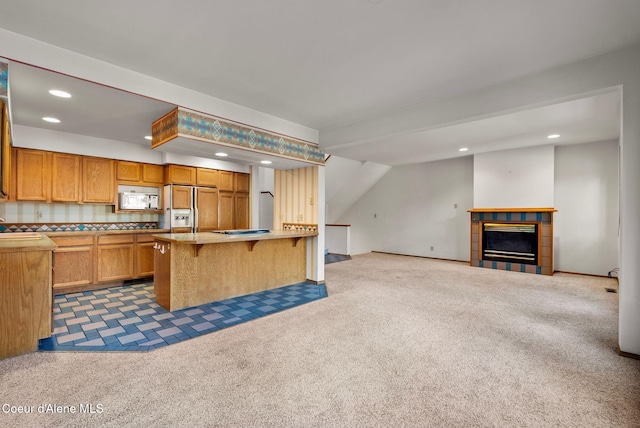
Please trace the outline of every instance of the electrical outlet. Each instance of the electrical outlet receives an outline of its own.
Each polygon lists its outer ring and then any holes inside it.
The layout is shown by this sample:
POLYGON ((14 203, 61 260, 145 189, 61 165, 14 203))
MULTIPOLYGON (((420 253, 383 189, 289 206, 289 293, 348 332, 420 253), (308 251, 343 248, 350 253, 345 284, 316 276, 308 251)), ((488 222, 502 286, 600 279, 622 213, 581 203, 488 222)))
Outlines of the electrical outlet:
POLYGON ((377 218, 377 213, 374 213, 373 217, 376 218, 377 218))
POLYGON ((458 208, 458 204, 456 202, 454 205, 454 209, 457 209, 458 208))
POLYGON ((312 196, 310 199, 310 205, 314 205, 314 199, 312 196))
POLYGON ((43 215, 41 211, 37 211, 37 218, 40 219, 44 216, 43 215))
POLYGON ((434 247, 432 245, 430 248, 431 251, 434 251, 434 247))

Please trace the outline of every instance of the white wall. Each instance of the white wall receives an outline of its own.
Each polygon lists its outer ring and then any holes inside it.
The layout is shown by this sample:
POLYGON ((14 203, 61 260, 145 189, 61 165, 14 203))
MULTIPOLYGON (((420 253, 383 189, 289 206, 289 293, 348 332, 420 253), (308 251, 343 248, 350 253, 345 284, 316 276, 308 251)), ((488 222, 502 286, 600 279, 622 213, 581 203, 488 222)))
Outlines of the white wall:
POLYGON ((351 224, 351 254, 360 254, 372 251, 378 251, 456 260, 469 260, 469 214, 467 210, 473 208, 473 160, 470 156, 441 161, 394 167, 344 214, 339 218, 338 223, 351 224))
MULTIPOLYGON (((371 251, 379 251, 469 261, 469 214, 466 210, 474 207, 473 196, 478 185, 473 178, 478 176, 478 163, 468 157, 393 168, 338 221, 351 225, 351 254, 359 254, 371 251), (456 202, 459 208, 452 208, 456 202)), ((493 161, 502 160, 510 165, 511 171, 507 177, 529 175, 536 177, 536 182, 551 183, 546 195, 555 195, 555 199, 542 205, 524 205, 516 191, 513 199, 504 198, 503 205, 484 205, 480 207, 555 207, 558 211, 554 216, 554 240, 555 270, 587 274, 605 275, 619 265, 618 246, 618 142, 601 142, 558 147, 546 146, 540 152, 546 162, 527 164, 536 150, 519 149, 493 153, 489 158, 490 163, 480 162, 481 168, 494 168, 493 161)))
POLYGON ((618 141, 603 142, 555 147, 555 201, 554 206, 558 211, 554 216, 554 265, 556 270, 589 274, 605 275, 613 269, 619 267, 618 246, 619 211, 619 192, 618 141))
POLYGON ((326 234, 325 245, 329 253, 344 255, 350 255, 351 253, 350 237, 351 233, 351 227, 348 225, 326 225, 325 230, 326 234))
POLYGON ((474 155, 474 208, 514 208, 553 207, 554 201, 554 148, 551 144, 543 146, 501 151, 474 155))
POLYGON ((378 164, 373 162, 361 162, 333 156, 326 162, 327 187, 326 202, 326 215, 328 224, 335 223, 346 211, 351 206, 363 195, 382 177, 389 171, 391 167, 387 165, 378 164))
POLYGON ((350 180, 355 176, 364 162, 339 157, 332 154, 327 160, 325 164, 326 178, 326 192, 325 196, 328 202, 342 189, 349 184, 350 180))

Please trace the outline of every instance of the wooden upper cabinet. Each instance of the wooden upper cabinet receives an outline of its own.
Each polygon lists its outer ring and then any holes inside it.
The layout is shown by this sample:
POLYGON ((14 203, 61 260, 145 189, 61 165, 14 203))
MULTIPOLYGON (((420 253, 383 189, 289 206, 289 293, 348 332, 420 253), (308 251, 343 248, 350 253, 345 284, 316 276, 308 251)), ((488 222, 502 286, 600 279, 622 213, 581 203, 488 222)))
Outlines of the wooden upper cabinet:
POLYGON ((71 154, 59 153, 51 153, 51 201, 56 202, 79 202, 80 165, 80 156, 71 154))
POLYGON ((0 122, 0 197, 8 197, 9 195, 11 171, 11 151, 8 115, 8 109, 6 104, 0 100, 1 115, 0 122))
POLYGON ((145 183, 161 185, 164 183, 164 165, 146 164, 142 164, 142 181, 145 183))
POLYGON ((204 168, 197 168, 197 185, 199 186, 214 187, 218 187, 219 171, 214 169, 204 168))
POLYGON ((234 196, 234 222, 235 220, 234 229, 249 229, 249 197, 247 193, 236 193, 234 196))
POLYGON ((212 188, 196 188, 196 195, 197 232, 206 232, 218 229, 218 216, 219 194, 218 189, 212 188))
POLYGON ((125 182, 140 185, 146 185, 150 184, 159 186, 163 184, 164 180, 164 166, 151 164, 141 163, 129 161, 116 161, 116 178, 118 182, 125 182))
POLYGON ((17 200, 42 201, 46 201, 49 199, 50 153, 45 151, 25 149, 17 149, 17 162, 16 166, 17 170, 17 200))
POLYGON ((174 209, 192 209, 192 188, 184 186, 172 186, 171 190, 172 190, 171 194, 172 200, 171 204, 174 209))
POLYGON ((219 194, 219 229, 224 230, 234 229, 234 196, 233 192, 227 192, 221 191, 219 194))
POLYGON ((89 203, 94 203, 115 204, 115 191, 116 187, 115 180, 115 168, 114 161, 110 159, 87 157, 83 157, 82 160, 82 202, 89 203))
POLYGON ((138 162, 124 161, 119 160, 116 164, 116 179, 119 181, 123 181, 138 182, 142 181, 140 164, 138 162))
POLYGON ((249 192, 250 175, 249 174, 241 173, 234 173, 234 190, 237 192, 249 192))
POLYGON ((196 183, 196 168, 187 166, 177 165, 167 165, 165 169, 165 184, 172 184, 195 185, 196 183))
POLYGON ((219 190, 224 191, 234 191, 234 173, 230 171, 219 171, 219 182, 218 186, 219 190))

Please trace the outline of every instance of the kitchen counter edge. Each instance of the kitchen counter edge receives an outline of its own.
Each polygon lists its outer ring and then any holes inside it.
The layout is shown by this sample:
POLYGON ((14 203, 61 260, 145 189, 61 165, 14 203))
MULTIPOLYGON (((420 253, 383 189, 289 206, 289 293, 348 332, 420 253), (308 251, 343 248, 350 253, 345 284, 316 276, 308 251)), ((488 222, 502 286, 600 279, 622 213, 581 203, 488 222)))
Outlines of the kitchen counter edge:
MULTIPOLYGON (((51 232, 43 232, 48 236, 53 237, 76 236, 94 236, 126 234, 150 234, 164 233, 169 232, 169 229, 119 229, 117 230, 110 230, 88 231, 73 231, 51 232)), ((13 233, 19 233, 18 231, 13 233)))
POLYGON ((194 244, 194 245, 252 241, 294 238, 302 238, 319 236, 317 232, 291 231, 271 231, 270 233, 258 234, 230 235, 219 233, 210 232, 192 233, 182 233, 172 234, 168 233, 162 234, 154 234, 154 238, 158 240, 182 244, 194 244))

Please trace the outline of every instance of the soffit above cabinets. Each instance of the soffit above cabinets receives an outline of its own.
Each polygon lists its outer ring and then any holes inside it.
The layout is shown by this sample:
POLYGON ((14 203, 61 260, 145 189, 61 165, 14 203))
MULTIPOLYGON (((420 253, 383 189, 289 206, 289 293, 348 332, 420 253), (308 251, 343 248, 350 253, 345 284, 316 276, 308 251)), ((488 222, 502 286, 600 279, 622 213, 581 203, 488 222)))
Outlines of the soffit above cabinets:
POLYGON ((177 108, 152 123, 152 142, 151 147, 157 150, 190 155, 215 158, 219 152, 226 153, 225 160, 263 165, 265 161, 269 162, 269 167, 277 169, 291 169, 305 167, 312 165, 324 165, 325 155, 315 144, 253 127, 181 108, 177 108))

